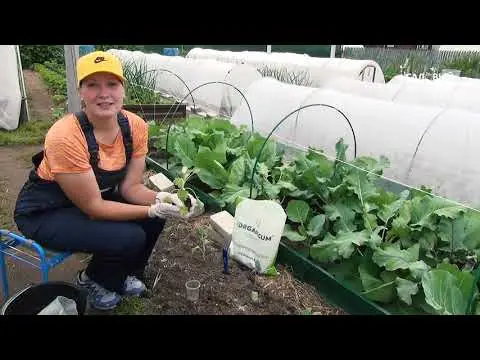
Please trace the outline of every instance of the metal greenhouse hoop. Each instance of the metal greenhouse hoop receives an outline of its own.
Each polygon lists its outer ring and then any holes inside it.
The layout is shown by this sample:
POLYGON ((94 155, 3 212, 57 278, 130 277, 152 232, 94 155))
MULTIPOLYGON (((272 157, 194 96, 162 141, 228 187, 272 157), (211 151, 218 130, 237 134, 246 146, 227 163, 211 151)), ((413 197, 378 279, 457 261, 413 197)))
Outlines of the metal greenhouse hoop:
POLYGON ((272 135, 281 124, 292 115, 306 108, 317 106, 323 106, 334 109, 341 114, 348 123, 352 133, 354 141, 354 158, 358 157, 357 156, 357 145, 355 133, 352 125, 350 121, 342 111, 331 105, 320 103, 313 104, 304 105, 296 109, 288 114, 277 123, 267 136, 260 149, 256 157, 254 165, 252 170, 252 174, 250 180, 250 193, 249 197, 252 198, 253 187, 254 179, 255 172, 257 164, 265 146, 272 135))
MULTIPOLYGON (((222 81, 213 81, 211 82, 207 82, 200 85, 191 90, 177 105, 175 112, 180 104, 182 104, 189 95, 193 97, 192 93, 202 87, 207 85, 216 84, 221 84, 230 86, 237 90, 242 97, 245 101, 249 110, 251 122, 251 135, 254 131, 254 123, 253 116, 250 105, 248 101, 242 91, 235 86, 229 83, 222 81)), ((169 156, 168 149, 168 144, 170 131, 172 124, 169 124, 167 131, 166 142, 165 146, 166 160, 166 168, 168 169, 169 164, 168 163, 169 156)), ((169 114, 171 109, 172 109, 174 104, 172 104, 170 108, 165 117, 169 114)))

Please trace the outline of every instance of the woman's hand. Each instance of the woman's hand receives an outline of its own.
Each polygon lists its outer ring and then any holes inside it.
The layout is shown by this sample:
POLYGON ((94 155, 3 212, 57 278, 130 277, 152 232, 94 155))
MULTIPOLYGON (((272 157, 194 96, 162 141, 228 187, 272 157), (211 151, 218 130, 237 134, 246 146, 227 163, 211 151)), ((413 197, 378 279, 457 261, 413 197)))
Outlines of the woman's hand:
POLYGON ((158 192, 155 197, 156 201, 156 203, 172 203, 178 206, 179 207, 184 206, 183 202, 180 200, 177 194, 166 192, 158 192))
POLYGON ((168 218, 183 218, 183 217, 180 213, 180 209, 178 206, 167 203, 160 202, 156 202, 158 203, 151 205, 148 211, 148 215, 151 219, 155 217, 167 219, 168 218))
MULTIPOLYGON (((174 193, 164 192, 158 192, 156 196, 156 204, 173 204, 180 208, 186 205, 179 199, 178 195, 174 193)), ((203 203, 199 201, 194 197, 192 195, 188 194, 191 203, 187 214, 181 217, 187 219, 189 218, 194 217, 201 215, 204 211, 204 207, 203 203)))

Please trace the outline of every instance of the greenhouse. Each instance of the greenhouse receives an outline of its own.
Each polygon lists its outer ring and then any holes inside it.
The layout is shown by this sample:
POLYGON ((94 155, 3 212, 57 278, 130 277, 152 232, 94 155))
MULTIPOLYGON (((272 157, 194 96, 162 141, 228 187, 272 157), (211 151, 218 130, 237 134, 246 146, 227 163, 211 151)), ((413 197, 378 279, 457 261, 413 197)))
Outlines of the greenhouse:
POLYGON ((15 130, 19 125, 21 115, 22 103, 22 95, 21 86, 23 79, 16 45, 2 45, 0 48, 0 58, 2 63, 0 73, 0 129, 11 130, 15 130))

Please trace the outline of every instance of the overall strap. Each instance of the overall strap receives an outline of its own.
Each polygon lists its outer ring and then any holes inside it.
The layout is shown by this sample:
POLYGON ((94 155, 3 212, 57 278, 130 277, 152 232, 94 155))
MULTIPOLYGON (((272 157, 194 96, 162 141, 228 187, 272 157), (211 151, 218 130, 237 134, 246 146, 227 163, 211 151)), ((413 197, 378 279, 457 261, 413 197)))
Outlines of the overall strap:
POLYGON ((126 165, 128 165, 131 159, 133 151, 133 142, 131 132, 130 125, 126 116, 120 111, 117 116, 118 123, 120 127, 122 134, 123 141, 126 153, 126 165))
POLYGON ((92 168, 96 169, 99 161, 99 148, 96 140, 94 134, 92 125, 89 121, 84 111, 80 111, 75 113, 76 116, 80 123, 82 129, 87 141, 88 149, 90 156, 90 163, 92 168))

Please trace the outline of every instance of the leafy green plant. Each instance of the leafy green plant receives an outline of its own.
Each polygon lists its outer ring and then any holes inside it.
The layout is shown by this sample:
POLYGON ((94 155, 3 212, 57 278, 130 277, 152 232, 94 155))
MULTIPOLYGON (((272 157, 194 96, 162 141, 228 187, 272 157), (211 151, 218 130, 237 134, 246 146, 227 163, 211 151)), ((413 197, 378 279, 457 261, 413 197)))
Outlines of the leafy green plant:
POLYGON ((157 72, 152 70, 147 70, 146 62, 136 62, 132 60, 124 63, 124 75, 126 80, 125 85, 125 104, 168 104, 173 103, 173 101, 162 98, 155 90, 157 76, 157 72))
POLYGON ((475 56, 466 56, 458 58, 448 61, 442 63, 440 67, 442 69, 455 69, 461 71, 461 76, 476 78, 480 78, 480 55, 475 56))
POLYGON ((110 49, 120 49, 132 51, 145 51, 145 46, 143 45, 95 45, 96 50, 101 51, 107 51, 110 49))
POLYGON ((392 78, 401 73, 400 68, 395 66, 396 65, 391 65, 387 68, 385 69, 384 74, 385 82, 387 82, 391 80, 392 78))
POLYGON ((67 85, 66 80, 65 73, 59 73, 55 71, 43 64, 34 64, 34 70, 39 73, 52 93, 52 95, 60 95, 67 96, 67 85))
POLYGON ((197 169, 188 169, 187 167, 183 167, 180 175, 174 179, 174 184, 176 187, 176 192, 178 197, 184 205, 180 209, 180 213, 184 216, 188 214, 191 209, 192 204, 189 195, 189 193, 186 187, 186 184, 190 177, 197 172, 197 169))
POLYGON ((272 77, 282 82, 303 86, 309 86, 313 83, 310 79, 310 75, 308 71, 288 71, 287 68, 274 68, 267 66, 262 67, 258 68, 259 72, 265 77, 272 77))
POLYGON ((54 62, 64 67, 65 66, 64 47, 63 45, 19 45, 20 55, 23 69, 32 69, 34 66, 34 64, 43 64, 48 61, 54 62))
MULTIPOLYGON (((165 132, 159 136, 160 147, 166 148, 170 157, 169 170, 173 173, 185 173, 185 166, 193 175, 188 180, 216 199, 224 206, 234 210, 240 200, 249 196, 252 182, 252 199, 271 199, 280 203, 287 213, 283 240, 323 267, 339 280, 369 299, 382 304, 386 308, 402 313, 455 314, 465 312, 469 289, 473 286, 473 270, 478 268, 480 251, 480 213, 436 196, 424 188, 390 192, 379 186, 378 180, 390 163, 387 158, 358 157, 350 162, 346 160, 347 145, 340 138, 336 145, 336 157, 332 159, 318 149, 311 148, 287 159, 275 141, 270 140, 260 153, 265 138, 257 134, 251 134, 246 127, 236 127, 226 120, 190 118, 183 123, 171 127, 167 148, 165 132), (258 163, 253 178, 252 170, 258 156, 258 163)), ((475 286, 475 306, 478 305, 478 292, 475 286)))
POLYGON ((320 214, 314 215, 308 203, 303 200, 295 200, 293 199, 288 202, 286 209, 287 217, 290 222, 285 225, 283 236, 293 242, 304 242, 306 249, 310 250, 310 245, 315 238, 319 238, 323 233, 323 230, 326 220, 325 214, 320 214))
POLYGON ((200 244, 195 246, 192 250, 192 252, 194 252, 198 250, 201 251, 203 260, 205 260, 206 253, 207 249, 207 245, 211 242, 208 238, 209 231, 210 227, 209 225, 204 225, 206 226, 200 226, 196 228, 196 232, 198 239, 199 243, 200 244))
POLYGON ((54 60, 49 60, 42 63, 45 67, 54 72, 63 76, 64 77, 66 77, 66 71, 65 66, 63 63, 59 63, 54 60))
POLYGON ((54 105, 52 109, 51 118, 54 120, 59 118, 67 111, 67 87, 65 69, 62 65, 57 63, 54 61, 47 61, 43 64, 34 64, 34 70, 38 72, 48 88, 51 94, 54 105))

